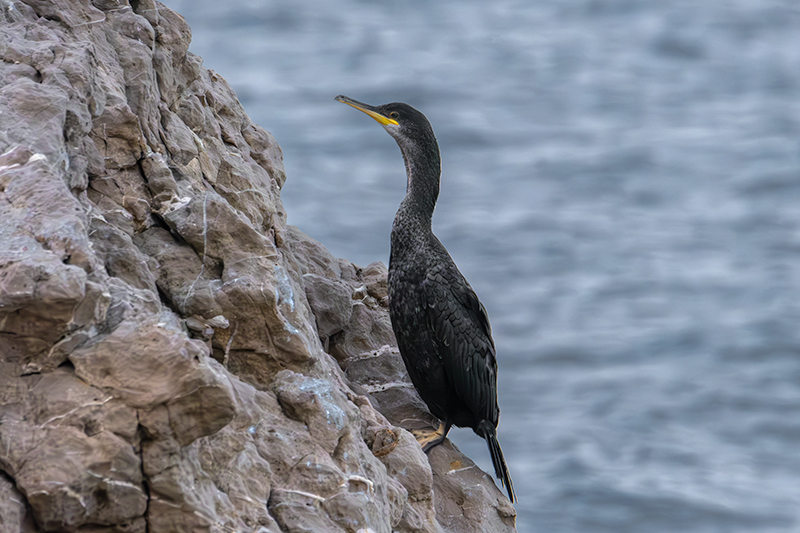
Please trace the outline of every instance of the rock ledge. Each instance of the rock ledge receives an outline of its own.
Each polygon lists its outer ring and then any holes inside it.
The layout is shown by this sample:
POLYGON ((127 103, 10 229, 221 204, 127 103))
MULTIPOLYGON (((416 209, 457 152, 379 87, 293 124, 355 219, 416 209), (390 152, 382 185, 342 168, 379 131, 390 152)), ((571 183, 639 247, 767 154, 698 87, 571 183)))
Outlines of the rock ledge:
POLYGON ((378 263, 362 268, 331 256, 324 247, 287 223, 279 192, 285 179, 280 148, 270 134, 250 121, 229 85, 188 51, 191 33, 183 18, 153 0, 3 0, 0 30, 0 342, 0 527, 3 531, 148 532, 314 531, 319 532, 514 531, 514 510, 490 478, 448 443, 426 457, 404 427, 428 416, 406 377, 391 331, 386 308, 386 268, 378 263))

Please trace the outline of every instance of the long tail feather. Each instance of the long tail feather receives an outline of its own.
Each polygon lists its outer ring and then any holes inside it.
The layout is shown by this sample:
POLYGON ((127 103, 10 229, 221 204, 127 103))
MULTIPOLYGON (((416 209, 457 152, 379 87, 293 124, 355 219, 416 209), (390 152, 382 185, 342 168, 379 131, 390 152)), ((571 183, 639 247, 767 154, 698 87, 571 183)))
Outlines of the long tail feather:
POLYGON ((513 483, 503 455, 502 450, 496 437, 496 431, 491 427, 491 431, 487 431, 485 436, 489 449, 496 475, 507 491, 509 499, 513 504, 516 500, 515 493, 513 487, 513 483))

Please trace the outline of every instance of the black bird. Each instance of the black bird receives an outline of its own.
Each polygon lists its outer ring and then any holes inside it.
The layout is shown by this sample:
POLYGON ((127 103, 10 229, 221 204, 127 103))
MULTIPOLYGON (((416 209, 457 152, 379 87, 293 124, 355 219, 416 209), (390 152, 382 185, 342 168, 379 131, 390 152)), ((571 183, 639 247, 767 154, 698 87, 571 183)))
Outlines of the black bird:
POLYGON ((495 348, 486 311, 473 290, 431 228, 432 217, 439 192, 441 168, 439 147, 431 125, 421 112, 404 103, 391 103, 379 106, 371 106, 341 95, 335 99, 367 114, 380 123, 399 145, 407 171, 407 191, 393 222, 388 280, 390 317, 399 348, 411 380, 433 415, 443 422, 436 431, 414 433, 425 452, 444 441, 452 425, 472 428, 476 434, 486 439, 497 477, 506 488, 511 502, 515 501, 513 484, 496 435, 499 413, 497 398, 497 369, 495 348))

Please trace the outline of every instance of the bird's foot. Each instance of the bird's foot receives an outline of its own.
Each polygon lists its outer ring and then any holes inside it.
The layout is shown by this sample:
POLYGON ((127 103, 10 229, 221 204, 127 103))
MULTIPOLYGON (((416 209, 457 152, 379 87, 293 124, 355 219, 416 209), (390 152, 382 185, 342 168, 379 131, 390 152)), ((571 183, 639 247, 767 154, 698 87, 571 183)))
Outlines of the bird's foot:
POLYGON ((449 426, 442 422, 436 430, 427 430, 419 429, 411 430, 412 434, 420 445, 425 453, 434 447, 442 443, 446 438, 450 428, 449 426))

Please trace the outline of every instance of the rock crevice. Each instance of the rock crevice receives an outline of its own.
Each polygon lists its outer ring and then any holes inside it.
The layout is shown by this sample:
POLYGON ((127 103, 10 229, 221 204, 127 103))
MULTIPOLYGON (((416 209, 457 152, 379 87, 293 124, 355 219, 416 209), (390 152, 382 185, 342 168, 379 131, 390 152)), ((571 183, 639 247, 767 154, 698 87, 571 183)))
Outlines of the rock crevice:
POLYGON ((324 247, 287 223, 279 192, 286 178, 280 148, 268 132, 251 122, 229 85, 188 51, 191 30, 180 16, 154 0, 4 0, 0 30, 0 300, 0 528, 4 531, 166 532, 183 531, 313 531, 317 532, 514 531, 514 511, 489 479, 448 443, 425 456, 406 428, 428 417, 407 378, 394 342, 386 308, 386 268, 378 262, 363 268, 332 256, 324 247))

